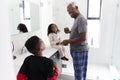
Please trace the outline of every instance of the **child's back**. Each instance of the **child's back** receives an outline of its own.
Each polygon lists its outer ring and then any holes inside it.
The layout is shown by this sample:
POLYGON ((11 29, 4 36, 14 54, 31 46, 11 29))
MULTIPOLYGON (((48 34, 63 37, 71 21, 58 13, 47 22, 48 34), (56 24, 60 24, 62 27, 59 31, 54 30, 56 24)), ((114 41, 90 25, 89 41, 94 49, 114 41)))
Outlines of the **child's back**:
POLYGON ((45 48, 45 46, 42 40, 37 37, 38 36, 34 36, 30 38, 26 41, 25 45, 29 52, 30 52, 34 55, 31 55, 25 58, 25 59, 19 71, 17 76, 17 80, 25 80, 23 79, 27 78, 27 80, 47 80, 47 78, 53 77, 54 72, 53 69, 53 61, 50 59, 42 56, 42 52, 45 48))
POLYGON ((26 74, 28 79, 29 80, 47 80, 47 77, 52 77, 53 75, 53 61, 45 57, 40 56, 36 56, 30 55, 32 56, 28 56, 25 60, 19 72, 19 73, 26 74))

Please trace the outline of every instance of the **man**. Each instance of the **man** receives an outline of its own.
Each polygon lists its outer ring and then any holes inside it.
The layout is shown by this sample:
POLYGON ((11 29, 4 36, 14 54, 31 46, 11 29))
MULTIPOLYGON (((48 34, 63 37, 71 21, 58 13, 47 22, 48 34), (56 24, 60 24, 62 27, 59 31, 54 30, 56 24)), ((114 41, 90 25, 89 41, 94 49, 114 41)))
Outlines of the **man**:
POLYGON ((82 15, 79 11, 78 9, 78 5, 77 7, 73 1, 72 3, 71 3, 67 6, 67 10, 70 16, 75 19, 74 22, 73 26, 72 27, 71 31, 67 28, 64 29, 65 33, 70 33, 70 39, 67 39, 62 42, 63 45, 67 45, 70 44, 70 52, 73 59, 74 70, 75 74, 75 80, 86 80, 87 65, 88 53, 88 48, 86 40, 87 26, 87 21, 82 15))

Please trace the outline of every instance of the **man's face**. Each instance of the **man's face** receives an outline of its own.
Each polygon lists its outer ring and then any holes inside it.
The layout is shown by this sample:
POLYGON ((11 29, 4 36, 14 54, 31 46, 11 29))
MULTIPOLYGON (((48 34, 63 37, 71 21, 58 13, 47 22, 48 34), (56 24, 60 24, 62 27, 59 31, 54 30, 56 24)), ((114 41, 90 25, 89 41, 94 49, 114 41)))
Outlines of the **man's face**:
POLYGON ((75 18, 76 16, 76 11, 77 9, 71 5, 68 5, 67 10, 69 14, 72 18, 75 18))

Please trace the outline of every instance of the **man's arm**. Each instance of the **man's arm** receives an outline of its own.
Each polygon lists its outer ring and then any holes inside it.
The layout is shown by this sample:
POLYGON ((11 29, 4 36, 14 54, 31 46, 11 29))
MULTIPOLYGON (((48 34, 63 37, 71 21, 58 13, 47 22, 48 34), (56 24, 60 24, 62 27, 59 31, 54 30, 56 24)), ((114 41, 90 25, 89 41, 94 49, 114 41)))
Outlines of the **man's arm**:
POLYGON ((65 29, 64 27, 64 31, 66 34, 71 33, 71 32, 67 26, 65 29))
POLYGON ((74 43, 81 42, 86 40, 86 32, 84 32, 80 33, 81 34, 77 37, 72 39, 63 40, 62 44, 64 45, 68 45, 70 43, 74 43))

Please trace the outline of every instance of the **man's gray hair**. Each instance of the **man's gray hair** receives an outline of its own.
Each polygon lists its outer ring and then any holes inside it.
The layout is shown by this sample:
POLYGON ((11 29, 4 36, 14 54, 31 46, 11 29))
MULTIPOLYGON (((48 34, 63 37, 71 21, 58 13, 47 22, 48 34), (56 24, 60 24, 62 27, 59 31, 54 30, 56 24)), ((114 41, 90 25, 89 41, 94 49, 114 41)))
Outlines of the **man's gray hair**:
POLYGON ((68 4, 73 6, 73 7, 77 6, 75 2, 71 2, 68 4))

